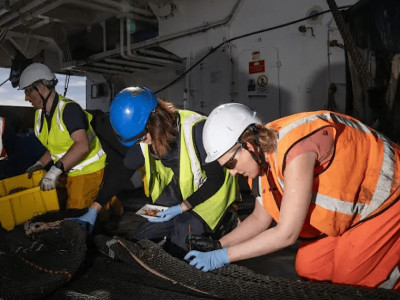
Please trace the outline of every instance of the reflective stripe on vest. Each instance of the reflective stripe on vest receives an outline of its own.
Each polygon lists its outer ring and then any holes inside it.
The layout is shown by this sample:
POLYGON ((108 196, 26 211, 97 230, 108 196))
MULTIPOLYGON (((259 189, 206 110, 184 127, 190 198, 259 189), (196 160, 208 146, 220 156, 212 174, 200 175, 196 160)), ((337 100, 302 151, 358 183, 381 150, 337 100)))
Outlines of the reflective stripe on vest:
MULTIPOLYGON (((179 182, 181 189, 182 198, 185 200, 205 182, 205 174, 197 157, 192 135, 193 126, 198 122, 205 119, 205 117, 190 111, 179 110, 180 120, 181 118, 180 142, 181 140, 179 164, 180 163, 180 174, 179 182), (190 167, 191 168, 183 167, 189 163, 190 167), (190 180, 190 184, 186 183, 190 180)), ((165 167, 160 160, 157 160, 151 157, 148 149, 148 145, 144 143, 140 143, 143 154, 145 158, 145 164, 146 174, 156 171, 151 169, 150 163, 157 169, 157 176, 146 176, 149 185, 152 201, 155 202, 161 194, 164 187, 168 185, 172 179, 173 175, 173 171, 169 168, 165 167)))
MULTIPOLYGON (((91 157, 87 159, 70 169, 70 172, 75 171, 81 170, 85 167, 99 160, 105 153, 101 147, 98 152, 94 155, 91 157)), ((56 161, 60 159, 66 152, 64 152, 64 153, 52 155, 53 160, 56 161)))
POLYGON ((313 112, 301 113, 279 119, 269 123, 265 126, 278 131, 278 144, 276 152, 268 154, 268 158, 271 163, 271 177, 270 182, 263 178, 264 190, 269 190, 269 184, 273 184, 274 193, 268 192, 262 195, 264 204, 275 220, 279 220, 279 209, 284 187, 284 172, 286 165, 286 155, 293 146, 315 132, 329 126, 334 129, 335 150, 331 161, 314 173, 313 192, 309 211, 300 236, 314 236, 317 229, 321 232, 332 236, 336 236, 344 232, 350 227, 376 214, 387 207, 400 196, 400 178, 394 175, 400 171, 400 148, 383 135, 368 127, 352 117, 326 111, 313 112))
MULTIPOLYGON (((63 157, 74 142, 70 136, 69 133, 62 120, 63 110, 70 100, 68 100, 59 95, 57 106, 54 114, 51 120, 52 124, 50 132, 48 131, 47 120, 41 116, 43 110, 41 109, 36 111, 35 128, 35 133, 44 146, 48 149, 54 162, 58 161, 62 157, 63 157)), ((104 168, 105 164, 106 155, 102 148, 100 143, 90 123, 92 117, 88 112, 84 111, 85 114, 88 120, 88 127, 87 131, 89 142, 89 152, 84 160, 81 161, 68 172, 69 176, 75 176, 94 172, 104 168)))
POLYGON ((399 281, 400 275, 400 273, 398 265, 395 266, 395 267, 389 275, 389 278, 377 287, 387 289, 393 289, 398 281, 399 281))
MULTIPOLYGON (((195 188, 196 190, 201 187, 205 180, 205 175, 202 170, 201 165, 196 153, 195 146, 193 142, 192 133, 193 127, 198 121, 206 119, 205 117, 198 114, 192 114, 186 118, 182 124, 183 129, 181 132, 183 135, 189 157, 189 162, 191 165, 191 171, 193 175, 194 179, 195 188)), ((184 190, 182 193, 183 198, 185 199, 194 192, 184 190)))
MULTIPOLYGON (((198 122, 205 119, 205 117, 190 111, 180 110, 179 115, 181 120, 179 166, 179 187, 184 201, 199 189, 206 179, 205 173, 201 167, 201 164, 197 156, 193 139, 193 126, 198 122)), ((194 212, 199 215, 212 230, 217 226, 227 207, 236 199, 237 183, 235 178, 225 171, 225 182, 217 192, 211 197, 202 203, 193 208, 194 212)), ((154 204, 164 189, 170 182, 173 176, 173 171, 162 164, 160 160, 155 159, 149 154, 148 144, 140 143, 145 160, 145 165, 146 179, 150 190, 150 194, 154 204)))
MULTIPOLYGON (((306 123, 312 122, 318 119, 329 120, 349 126, 358 130, 364 133, 371 134, 382 140, 384 150, 381 169, 379 175, 378 183, 375 189, 373 196, 369 205, 361 203, 352 203, 333 198, 326 195, 313 193, 312 202, 317 204, 329 210, 334 210, 349 215, 353 215, 361 211, 361 220, 362 220, 373 212, 384 203, 390 194, 394 175, 394 170, 395 166, 394 159, 394 149, 392 143, 387 137, 376 131, 369 128, 365 125, 332 113, 323 113, 321 114, 313 115, 296 121, 279 131, 279 135, 278 142, 284 138, 288 132, 306 123)), ((277 178, 283 190, 284 186, 282 178, 277 178)), ((279 165, 275 155, 275 169, 279 165)))

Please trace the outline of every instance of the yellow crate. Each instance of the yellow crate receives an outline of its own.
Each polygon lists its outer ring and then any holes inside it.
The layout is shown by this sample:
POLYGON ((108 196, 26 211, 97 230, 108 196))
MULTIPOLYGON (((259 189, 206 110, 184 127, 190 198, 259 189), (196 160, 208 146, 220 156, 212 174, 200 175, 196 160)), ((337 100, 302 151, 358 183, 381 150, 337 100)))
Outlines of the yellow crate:
POLYGON ((33 173, 32 179, 28 179, 28 174, 24 174, 2 180, 0 180, 0 221, 3 228, 7 230, 12 230, 15 226, 23 223, 35 216, 40 215, 49 211, 59 210, 59 204, 56 190, 55 189, 48 191, 41 191, 39 185, 40 181, 45 173, 44 169, 33 173), (24 188, 26 189, 9 195, 10 191, 19 188, 24 188))

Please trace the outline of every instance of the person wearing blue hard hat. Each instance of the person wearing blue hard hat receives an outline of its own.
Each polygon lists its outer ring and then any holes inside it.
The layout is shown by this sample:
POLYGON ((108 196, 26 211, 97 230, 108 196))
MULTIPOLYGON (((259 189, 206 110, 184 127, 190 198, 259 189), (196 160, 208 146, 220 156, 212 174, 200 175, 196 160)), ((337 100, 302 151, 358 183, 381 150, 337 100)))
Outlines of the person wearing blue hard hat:
POLYGON ((110 110, 110 121, 114 131, 123 145, 129 147, 133 145, 146 134, 146 125, 151 113, 158 105, 158 100, 152 92, 146 88, 128 88, 121 91, 113 101, 110 110))
MULTIPOLYGON (((129 148, 124 158, 124 166, 132 170, 144 169, 146 175, 144 185, 152 204, 169 207, 158 213, 156 218, 143 219, 131 235, 132 239, 138 240, 143 239, 157 240, 167 237, 166 249, 177 256, 183 256, 187 251, 186 238, 189 232, 202 236, 211 236, 217 234, 227 215, 232 214, 230 207, 237 195, 237 180, 216 162, 209 164, 205 163, 206 154, 202 141, 202 133, 206 117, 193 111, 177 109, 172 103, 159 99, 147 88, 135 87, 128 87, 119 92, 112 101, 110 108, 110 123, 120 142, 129 148)), ((118 193, 121 186, 113 176, 106 176, 103 188, 97 200, 102 205, 112 197, 118 193)))

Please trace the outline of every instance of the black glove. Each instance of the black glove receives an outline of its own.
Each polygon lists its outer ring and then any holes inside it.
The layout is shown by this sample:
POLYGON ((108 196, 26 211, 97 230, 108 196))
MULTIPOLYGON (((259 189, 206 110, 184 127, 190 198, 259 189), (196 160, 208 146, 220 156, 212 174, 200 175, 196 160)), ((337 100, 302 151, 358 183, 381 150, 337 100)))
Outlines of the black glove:
POLYGON ((213 240, 212 238, 208 237, 200 236, 202 235, 189 234, 186 238, 186 245, 189 250, 197 250, 202 252, 206 252, 214 250, 220 249, 222 248, 220 242, 217 240, 213 240))

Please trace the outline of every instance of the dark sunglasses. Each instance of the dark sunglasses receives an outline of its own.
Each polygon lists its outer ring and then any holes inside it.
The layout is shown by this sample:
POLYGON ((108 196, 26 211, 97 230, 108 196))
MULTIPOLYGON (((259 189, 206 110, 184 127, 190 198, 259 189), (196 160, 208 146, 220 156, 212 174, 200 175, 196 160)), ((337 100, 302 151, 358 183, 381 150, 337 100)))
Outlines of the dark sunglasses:
POLYGON ((240 144, 239 147, 237 147, 232 156, 222 167, 226 168, 227 169, 231 170, 235 168, 237 164, 237 159, 235 159, 235 157, 237 154, 239 150, 243 148, 243 144, 240 144))
POLYGON ((38 91, 37 87, 35 86, 31 86, 24 89, 24 91, 25 95, 29 96, 32 92, 33 91, 38 91))

